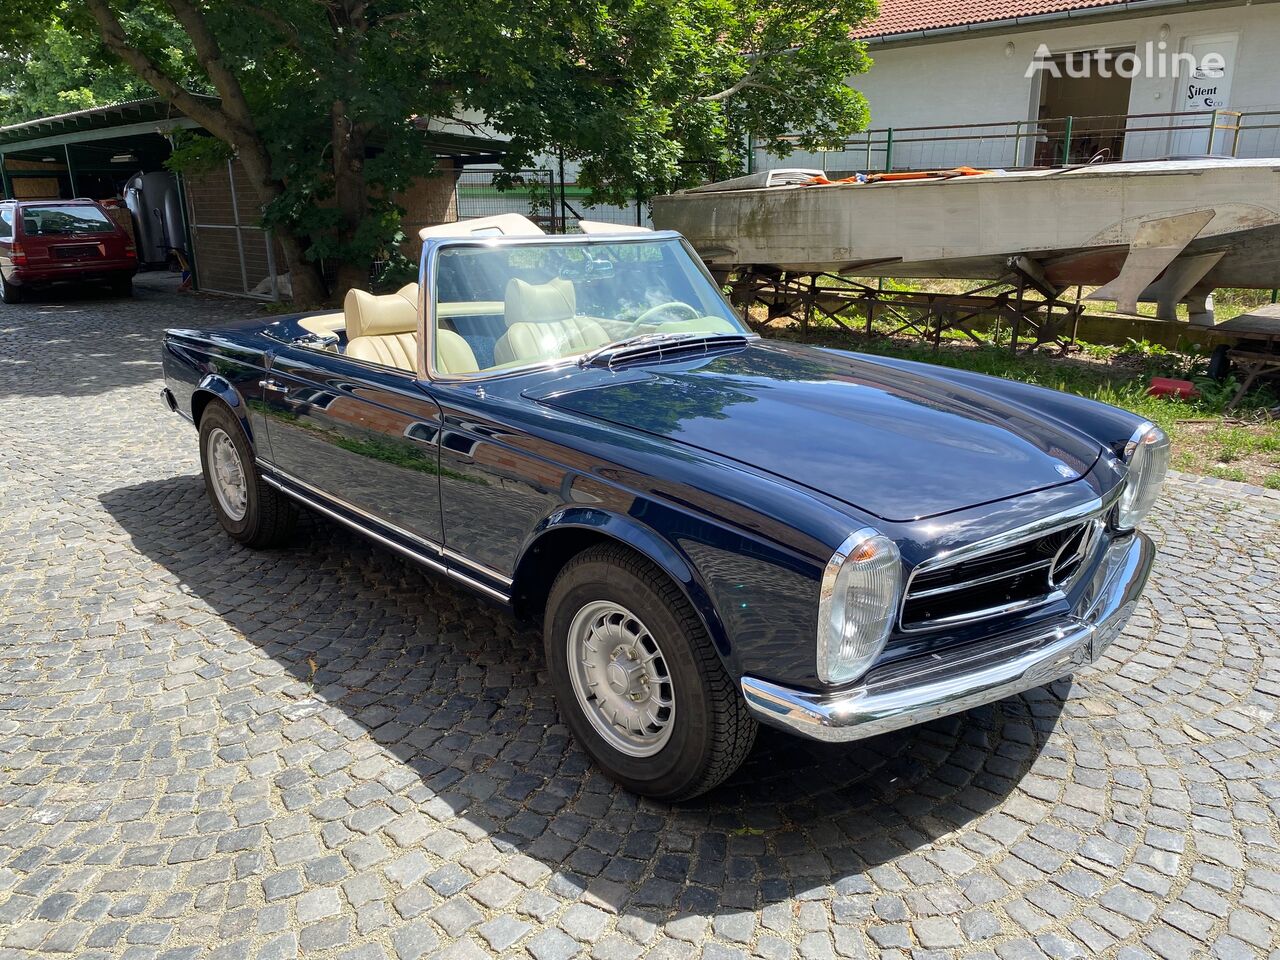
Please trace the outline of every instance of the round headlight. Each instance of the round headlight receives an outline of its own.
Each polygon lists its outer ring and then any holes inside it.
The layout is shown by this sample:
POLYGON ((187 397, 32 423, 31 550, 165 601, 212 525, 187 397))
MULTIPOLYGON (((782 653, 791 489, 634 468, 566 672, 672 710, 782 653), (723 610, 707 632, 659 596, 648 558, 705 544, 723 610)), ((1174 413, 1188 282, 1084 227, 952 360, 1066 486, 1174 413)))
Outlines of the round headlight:
POLYGON ((1169 466, 1171 452, 1169 438, 1160 428, 1148 422, 1140 425, 1126 445, 1123 458, 1127 466, 1127 474, 1115 514, 1115 526, 1122 530, 1130 530, 1136 527, 1148 514, 1158 495, 1169 466))
POLYGON ((867 671, 882 651, 892 627, 901 591, 901 559, 895 543, 871 528, 863 528, 849 537, 834 554, 825 570, 820 594, 817 648, 818 675, 826 683, 840 683, 855 680, 867 671))

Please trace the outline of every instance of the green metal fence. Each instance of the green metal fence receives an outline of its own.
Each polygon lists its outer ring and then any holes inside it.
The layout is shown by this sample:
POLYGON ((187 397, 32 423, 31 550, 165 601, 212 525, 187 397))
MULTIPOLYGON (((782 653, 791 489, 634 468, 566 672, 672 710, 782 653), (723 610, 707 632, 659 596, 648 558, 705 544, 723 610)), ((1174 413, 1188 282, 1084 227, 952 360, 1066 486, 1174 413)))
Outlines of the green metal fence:
POLYGON ((819 166, 829 174, 845 175, 861 171, 917 170, 960 166, 1015 168, 1080 164, 1108 160, 1136 160, 1175 156, 1203 156, 1262 157, 1280 155, 1280 111, 1250 111, 1209 110, 1193 112, 1078 116, 935 126, 912 126, 869 129, 844 142, 841 148, 812 154, 796 153, 787 161, 790 166, 819 166))

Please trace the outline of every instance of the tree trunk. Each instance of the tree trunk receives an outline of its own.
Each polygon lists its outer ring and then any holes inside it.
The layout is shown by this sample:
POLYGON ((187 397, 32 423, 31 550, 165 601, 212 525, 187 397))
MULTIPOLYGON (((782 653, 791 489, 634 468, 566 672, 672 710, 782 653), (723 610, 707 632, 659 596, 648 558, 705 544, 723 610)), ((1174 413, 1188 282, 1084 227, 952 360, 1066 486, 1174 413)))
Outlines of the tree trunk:
MULTIPOLYGON (((279 240, 287 261, 294 305, 304 310, 314 309, 322 306, 325 299, 324 283, 317 264, 305 258, 306 244, 290 230, 274 227, 274 234, 279 240)), ((269 159, 260 142, 252 141, 246 144, 236 144, 239 158, 263 207, 281 195, 284 187, 270 175, 269 159)))
MULTIPOLYGON (((220 103, 212 104, 187 90, 144 51, 130 42, 121 23, 107 0, 86 0, 88 8, 99 25, 104 45, 127 64, 162 96, 211 133, 235 149, 264 207, 283 193, 283 184, 272 177, 268 153, 256 127, 238 78, 224 62, 220 48, 199 6, 189 0, 169 0, 169 6, 191 40, 197 59, 207 71, 221 98, 220 103)), ((317 265, 304 258, 305 245, 293 232, 276 229, 288 262, 294 302, 305 309, 321 306, 324 298, 324 286, 317 265)))
MULTIPOLYGON (((338 241, 344 247, 355 239, 368 214, 369 208, 365 169, 366 133, 361 124, 353 123, 347 115, 345 102, 338 100, 331 105, 333 155, 334 199, 339 216, 338 241)), ((343 298, 351 287, 367 288, 369 284, 369 263, 353 261, 344 256, 338 266, 334 293, 337 298, 343 298)))

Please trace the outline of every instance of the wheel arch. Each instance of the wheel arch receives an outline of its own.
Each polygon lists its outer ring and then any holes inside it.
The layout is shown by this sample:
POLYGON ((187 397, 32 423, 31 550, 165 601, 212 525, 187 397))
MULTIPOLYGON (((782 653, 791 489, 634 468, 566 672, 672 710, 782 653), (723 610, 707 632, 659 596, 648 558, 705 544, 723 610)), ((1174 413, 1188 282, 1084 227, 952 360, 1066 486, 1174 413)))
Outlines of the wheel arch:
POLYGON ((247 413, 247 404, 239 392, 229 380, 217 374, 208 374, 200 380, 192 394, 190 403, 192 420, 198 430, 202 416, 212 401, 219 400, 227 406, 238 420, 253 451, 257 454, 257 444, 247 413))
POLYGON ((632 519, 597 508, 562 509, 537 526, 523 548, 516 566, 511 588, 512 605, 517 615, 539 622, 543 616, 550 589, 561 569, 577 554, 599 544, 619 544, 652 563, 668 576, 691 604, 721 657, 727 663, 731 646, 723 622, 697 569, 670 541, 651 528, 632 519))

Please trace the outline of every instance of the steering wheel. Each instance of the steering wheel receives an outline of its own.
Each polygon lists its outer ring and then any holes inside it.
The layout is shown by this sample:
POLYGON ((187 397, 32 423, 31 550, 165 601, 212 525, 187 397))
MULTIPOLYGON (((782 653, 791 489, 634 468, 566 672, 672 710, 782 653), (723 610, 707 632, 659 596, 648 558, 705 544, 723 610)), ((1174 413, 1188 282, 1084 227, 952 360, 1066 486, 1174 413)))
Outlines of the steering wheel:
POLYGON ((667 312, 674 312, 683 314, 683 319, 696 319, 703 316, 698 310, 690 305, 681 301, 669 301, 644 310, 632 323, 627 335, 633 333, 657 316, 667 312))

